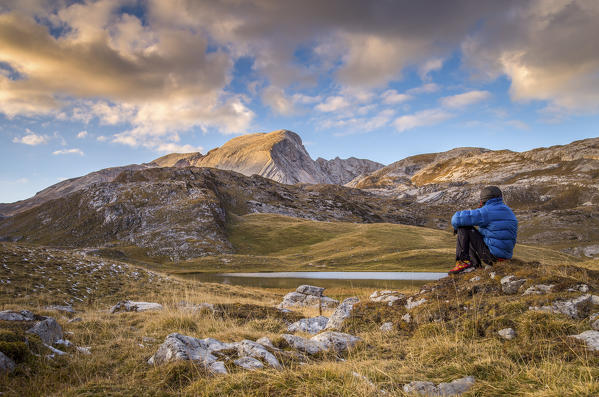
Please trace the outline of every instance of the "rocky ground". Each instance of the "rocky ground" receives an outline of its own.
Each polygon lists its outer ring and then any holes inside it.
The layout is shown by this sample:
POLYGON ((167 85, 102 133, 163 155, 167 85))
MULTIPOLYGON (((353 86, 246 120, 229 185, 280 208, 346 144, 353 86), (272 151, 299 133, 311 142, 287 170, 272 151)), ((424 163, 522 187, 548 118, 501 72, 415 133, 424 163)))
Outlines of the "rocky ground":
POLYGON ((576 266, 555 266, 514 261, 433 282, 418 290, 393 291, 351 290, 325 290, 316 286, 301 285, 294 291, 274 291, 178 281, 118 262, 102 262, 75 252, 2 244, 0 335, 0 392, 9 395, 433 395, 591 395, 598 393, 599 335, 599 272, 576 266), (100 282, 113 283, 93 289, 100 282), (76 285, 69 276, 81 279, 76 285), (22 288, 29 278, 32 285, 22 288))

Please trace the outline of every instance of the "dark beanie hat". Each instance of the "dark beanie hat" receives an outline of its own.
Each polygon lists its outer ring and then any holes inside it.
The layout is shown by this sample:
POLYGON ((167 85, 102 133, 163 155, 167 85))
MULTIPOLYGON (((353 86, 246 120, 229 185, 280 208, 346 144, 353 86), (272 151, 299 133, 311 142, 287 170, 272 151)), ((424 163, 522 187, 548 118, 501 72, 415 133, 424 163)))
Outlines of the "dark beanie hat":
POLYGON ((500 189, 496 186, 487 186, 481 190, 480 197, 480 199, 483 204, 487 202, 489 200, 495 198, 500 198, 502 197, 502 193, 500 189))

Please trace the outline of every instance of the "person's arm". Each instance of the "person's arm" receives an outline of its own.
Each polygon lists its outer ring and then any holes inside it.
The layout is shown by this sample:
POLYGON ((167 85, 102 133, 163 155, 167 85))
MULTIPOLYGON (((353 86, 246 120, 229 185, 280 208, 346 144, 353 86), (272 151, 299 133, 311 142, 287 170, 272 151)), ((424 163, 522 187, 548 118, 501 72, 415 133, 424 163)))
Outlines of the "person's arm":
POLYGON ((454 229, 461 227, 474 226, 486 226, 488 223, 488 216, 487 211, 484 207, 477 209, 473 210, 469 210, 459 211, 454 214, 451 220, 451 223, 454 229))

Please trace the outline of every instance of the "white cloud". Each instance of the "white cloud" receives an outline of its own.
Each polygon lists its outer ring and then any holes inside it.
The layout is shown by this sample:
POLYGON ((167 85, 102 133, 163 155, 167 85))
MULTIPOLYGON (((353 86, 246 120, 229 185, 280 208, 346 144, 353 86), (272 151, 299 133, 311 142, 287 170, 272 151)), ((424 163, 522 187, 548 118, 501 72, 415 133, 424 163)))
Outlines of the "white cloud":
POLYGON ((396 91, 397 90, 392 89, 384 92, 381 96, 383 100, 384 103, 389 104, 396 104, 404 102, 410 100, 412 97, 406 94, 401 94, 396 91))
POLYGON ((435 83, 426 83, 421 86, 410 89, 405 92, 408 94, 413 95, 417 95, 422 94, 431 93, 439 91, 440 87, 440 86, 435 83))
POLYGON ((262 101, 272 109, 276 112, 283 115, 290 115, 296 112, 294 102, 287 97, 282 89, 274 86, 270 86, 265 89, 262 94, 262 101))
POLYGON ((430 59, 420 66, 418 71, 420 76, 423 81, 430 81, 430 77, 429 74, 434 71, 440 70, 443 65, 443 58, 434 58, 430 59))
POLYGON ((441 104, 446 107, 453 108, 461 108, 483 101, 487 99, 491 96, 490 92, 486 91, 478 90, 474 90, 468 92, 451 96, 444 97, 440 99, 441 104))
POLYGON ((163 143, 156 146, 155 150, 160 153, 179 153, 202 152, 204 147, 188 145, 190 144, 181 145, 173 143, 163 143))
POLYGON ((12 143, 19 143, 34 146, 47 143, 50 138, 46 135, 40 135, 35 133, 28 129, 26 131, 26 135, 19 137, 13 138, 12 143))
POLYGON ((88 136, 88 132, 84 130, 85 131, 81 131, 77 134, 77 138, 82 139, 88 136))
POLYGON ((322 103, 316 106, 315 109, 324 112, 332 112, 340 110, 349 106, 350 105, 349 101, 345 98, 341 96, 330 96, 322 103))
POLYGON ((397 118, 393 123, 395 127, 400 133, 417 127, 430 126, 440 123, 452 117, 452 114, 442 109, 428 109, 409 115, 405 115, 397 118))
POLYGON ((530 127, 524 122, 520 120, 509 120, 505 123, 509 126, 517 128, 523 130, 530 130, 530 127))
POLYGON ((105 136, 101 135, 97 137, 96 140, 100 142, 104 142, 107 141, 108 138, 105 136))
POLYGON ((63 149, 52 152, 53 155, 57 155, 76 154, 82 156, 85 154, 80 149, 76 148, 71 148, 73 149, 63 149))

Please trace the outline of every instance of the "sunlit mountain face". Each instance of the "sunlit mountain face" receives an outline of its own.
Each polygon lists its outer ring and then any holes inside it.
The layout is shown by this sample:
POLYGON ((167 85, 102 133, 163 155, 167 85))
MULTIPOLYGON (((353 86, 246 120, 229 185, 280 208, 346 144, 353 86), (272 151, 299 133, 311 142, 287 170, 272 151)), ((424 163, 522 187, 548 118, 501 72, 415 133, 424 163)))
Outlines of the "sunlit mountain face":
POLYGON ((592 1, 397 1, 393 2, 335 1, 211 1, 26 1, 6 1, 0 3, 0 203, 23 199, 59 181, 108 167, 147 162, 167 153, 207 152, 237 135, 286 129, 299 132, 311 158, 358 157, 387 165, 410 155, 445 151, 459 146, 520 151, 597 136, 599 102, 599 49, 592 37, 599 37, 599 3, 592 1))

